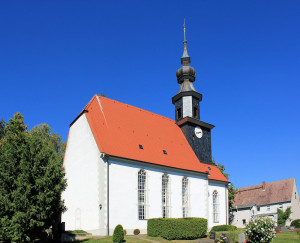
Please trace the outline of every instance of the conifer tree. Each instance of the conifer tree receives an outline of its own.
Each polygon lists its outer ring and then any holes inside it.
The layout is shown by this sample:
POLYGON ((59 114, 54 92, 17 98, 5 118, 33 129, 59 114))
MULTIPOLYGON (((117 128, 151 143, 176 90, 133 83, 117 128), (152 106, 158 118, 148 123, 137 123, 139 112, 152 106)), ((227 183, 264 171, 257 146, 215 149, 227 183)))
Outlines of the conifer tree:
POLYGON ((24 123, 24 119, 20 113, 16 113, 13 119, 10 119, 5 128, 5 134, 0 143, 0 241, 19 242, 28 242, 40 237, 46 229, 54 225, 59 216, 64 209, 63 203, 61 199, 61 194, 66 186, 62 164, 64 149, 64 144, 59 136, 50 132, 50 127, 45 124, 34 127, 31 131, 27 131, 27 127, 24 123))

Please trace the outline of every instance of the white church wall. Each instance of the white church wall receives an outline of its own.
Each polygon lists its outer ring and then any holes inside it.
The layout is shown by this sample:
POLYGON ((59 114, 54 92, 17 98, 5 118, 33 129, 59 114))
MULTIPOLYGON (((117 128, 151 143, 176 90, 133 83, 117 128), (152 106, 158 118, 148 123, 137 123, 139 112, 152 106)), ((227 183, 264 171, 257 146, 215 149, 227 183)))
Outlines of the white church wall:
POLYGON ((65 192, 63 192, 62 197, 64 199, 67 210, 62 216, 62 222, 65 222, 65 229, 68 230, 82 229, 94 234, 105 234, 105 207, 106 209, 104 196, 105 194, 105 165, 99 155, 100 155, 98 148, 91 131, 85 113, 78 118, 78 119, 70 128, 66 151, 64 162, 64 166, 68 185, 65 192), (103 210, 100 211, 99 205, 103 203, 103 210))
POLYGON ((141 230, 141 233, 146 233, 147 225, 147 220, 138 220, 138 171, 143 168, 147 174, 147 209, 146 218, 155 218, 162 217, 162 176, 164 173, 168 173, 170 186, 170 217, 175 218, 182 218, 182 179, 185 175, 189 180, 190 212, 189 217, 207 217, 207 194, 208 184, 206 175, 191 173, 142 163, 128 162, 110 159, 109 172, 110 184, 109 188, 110 214, 110 234, 112 234, 114 228, 117 224, 121 224, 127 230, 128 234, 132 234, 133 230, 137 228, 141 230))
POLYGON ((208 203, 209 207, 208 214, 208 229, 211 229, 213 226, 218 225, 222 225, 227 224, 227 220, 228 214, 227 216, 228 209, 227 200, 228 200, 227 196, 228 194, 227 189, 225 184, 220 182, 210 180, 208 184, 208 192, 209 190, 208 197, 208 203), (218 219, 219 218, 218 222, 214 222, 213 217, 213 193, 214 191, 218 191, 219 207, 218 211, 219 215, 218 219))

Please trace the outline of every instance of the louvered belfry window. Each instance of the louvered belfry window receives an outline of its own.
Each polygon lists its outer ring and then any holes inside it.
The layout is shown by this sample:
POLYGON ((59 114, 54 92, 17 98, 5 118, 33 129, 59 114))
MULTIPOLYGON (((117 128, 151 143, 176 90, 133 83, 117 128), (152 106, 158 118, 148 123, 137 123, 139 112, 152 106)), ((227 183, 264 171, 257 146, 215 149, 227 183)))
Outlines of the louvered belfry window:
POLYGON ((145 170, 141 169, 138 173, 138 218, 141 220, 146 218, 146 181, 146 174, 145 170))
POLYGON ((182 180, 182 203, 183 217, 188 217, 189 211, 189 203, 188 186, 188 178, 186 177, 185 176, 182 180))
POLYGON ((163 174, 162 179, 162 217, 164 218, 168 218, 169 216, 169 178, 168 174, 163 174))
POLYGON ((218 193, 219 192, 215 191, 213 193, 213 222, 219 222, 219 200, 218 193))

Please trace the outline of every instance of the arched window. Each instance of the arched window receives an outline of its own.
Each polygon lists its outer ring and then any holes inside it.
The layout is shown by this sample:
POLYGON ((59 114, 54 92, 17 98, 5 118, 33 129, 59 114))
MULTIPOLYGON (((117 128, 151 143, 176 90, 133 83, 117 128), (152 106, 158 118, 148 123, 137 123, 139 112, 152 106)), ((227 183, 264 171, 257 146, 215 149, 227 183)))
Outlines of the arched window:
POLYGON ((168 218, 169 216, 169 178, 168 174, 163 174, 162 179, 162 217, 164 218, 168 218))
POLYGON ((213 222, 219 222, 219 200, 218 193, 219 192, 215 191, 213 193, 213 222))
POLYGON ((146 181, 146 174, 145 170, 141 169, 138 173, 138 218, 141 220, 146 218, 146 181))
POLYGON ((188 178, 186 177, 185 176, 182 180, 182 205, 183 217, 188 217, 189 211, 189 203, 188 186, 188 178))

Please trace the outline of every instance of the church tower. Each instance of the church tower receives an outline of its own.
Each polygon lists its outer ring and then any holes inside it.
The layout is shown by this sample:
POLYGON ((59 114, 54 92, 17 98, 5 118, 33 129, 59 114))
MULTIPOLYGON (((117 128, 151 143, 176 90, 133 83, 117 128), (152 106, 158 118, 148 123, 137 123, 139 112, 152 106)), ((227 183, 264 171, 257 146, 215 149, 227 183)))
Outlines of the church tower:
POLYGON ((198 93, 195 89, 193 83, 195 80, 195 69, 189 65, 190 61, 190 57, 187 51, 186 30, 184 25, 184 42, 183 40, 184 48, 183 54, 181 60, 182 67, 179 68, 176 73, 177 78, 177 82, 180 84, 180 88, 177 94, 172 98, 172 102, 175 106, 175 119, 176 123, 181 129, 190 145, 194 151, 196 155, 201 162, 208 163, 212 163, 211 146, 211 131, 214 127, 214 125, 209 124, 200 120, 200 103, 202 100, 202 94, 198 93))

